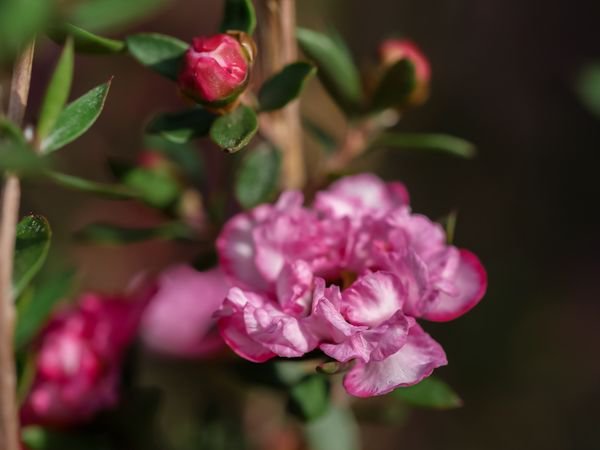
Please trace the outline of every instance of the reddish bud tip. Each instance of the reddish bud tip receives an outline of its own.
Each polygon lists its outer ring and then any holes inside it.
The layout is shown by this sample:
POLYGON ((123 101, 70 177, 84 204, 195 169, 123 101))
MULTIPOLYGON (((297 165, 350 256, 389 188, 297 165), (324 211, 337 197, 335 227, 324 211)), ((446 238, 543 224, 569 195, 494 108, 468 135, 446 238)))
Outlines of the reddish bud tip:
POLYGON ((179 87, 189 97, 198 102, 208 106, 221 107, 233 103, 243 91, 247 85, 252 58, 239 36, 226 34, 220 34, 208 37, 198 37, 194 39, 189 49, 185 55, 182 69, 179 75, 179 87))

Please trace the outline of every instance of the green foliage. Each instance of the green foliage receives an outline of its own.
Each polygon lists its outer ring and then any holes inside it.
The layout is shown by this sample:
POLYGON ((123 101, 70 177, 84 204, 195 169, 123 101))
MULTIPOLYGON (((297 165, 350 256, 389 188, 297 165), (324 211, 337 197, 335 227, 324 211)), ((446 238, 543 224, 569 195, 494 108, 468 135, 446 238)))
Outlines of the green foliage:
POLYGON ((303 420, 309 422, 314 420, 326 413, 330 406, 329 401, 329 382, 327 378, 320 374, 313 374, 305 377, 290 388, 290 402, 289 406, 291 412, 299 417, 303 420))
POLYGON ((307 81, 315 75, 316 71, 316 67, 309 63, 303 62, 296 62, 285 66, 282 70, 265 81, 261 87, 258 96, 260 111, 272 111, 282 108, 295 99, 300 95, 307 81))
POLYGON ((323 149, 327 154, 331 154, 336 150, 337 144, 336 139, 326 130, 319 124, 307 117, 302 117, 302 124, 304 128, 316 141, 323 149))
POLYGON ((95 31, 105 29, 112 29, 124 27, 141 20, 156 12, 161 6, 165 4, 165 0, 87 0, 79 3, 73 11, 69 21, 84 29, 95 31))
POLYGON ((123 179, 124 184, 130 188, 139 195, 141 199, 150 205, 157 208, 165 208, 174 203, 181 193, 181 188, 177 180, 173 178, 172 174, 165 171, 141 168, 134 168, 127 173, 123 179))
POLYGON ((65 43, 68 37, 72 38, 74 43, 74 47, 77 52, 93 54, 110 54, 119 53, 125 50, 126 46, 124 41, 112 39, 100 36, 90 32, 71 24, 62 24, 48 30, 49 37, 55 41, 62 44, 65 43))
POLYGON ((305 434, 308 442, 312 450, 357 450, 361 449, 358 425, 351 411, 348 409, 331 406, 325 414, 316 420, 305 425, 305 434))
POLYGON ((105 223, 94 223, 87 226, 75 234, 75 238, 82 242, 111 245, 117 245, 140 242, 151 239, 168 240, 182 239, 186 240, 195 238, 193 232, 186 225, 180 222, 170 222, 155 227, 139 228, 131 228, 105 223))
POLYGON ((250 35, 253 35, 256 25, 256 15, 252 0, 226 0, 225 3, 224 15, 221 27, 221 32, 232 30, 242 31, 250 35))
POLYGON ((402 59, 389 68, 385 73, 379 83, 371 101, 370 111, 380 111, 390 107, 400 107, 405 105, 416 87, 416 77, 414 65, 407 59, 402 59))
POLYGON ((299 44, 303 51, 316 65, 318 69, 318 75, 322 83, 339 106, 348 114, 353 114, 360 109, 363 95, 359 72, 347 48, 340 39, 332 37, 307 29, 299 28, 296 33, 299 44))
POLYGON ((23 290, 30 282, 41 268, 47 256, 49 250, 52 232, 49 223, 44 217, 35 215, 30 215, 21 220, 17 225, 14 260, 13 280, 14 297, 18 297, 23 290))
POLYGON ((53 309, 56 304, 67 297, 71 289, 74 276, 74 271, 68 271, 60 274, 56 274, 51 278, 40 284, 33 289, 33 294, 27 301, 19 302, 18 307, 18 315, 14 338, 15 348, 20 349, 30 342, 44 325, 53 309))
POLYGON ((52 171, 47 171, 43 174, 50 180, 63 187, 74 190, 93 194, 115 199, 139 199, 140 195, 135 191, 125 186, 96 182, 63 173, 52 171))
POLYGON ((209 133, 212 141, 228 153, 233 153, 238 151, 247 145, 258 130, 258 123, 256 113, 250 108, 242 104, 235 110, 216 119, 212 125, 209 133))
POLYGON ((183 56, 189 47, 187 43, 173 37, 156 33, 144 33, 128 36, 126 40, 127 49, 132 56, 141 64, 172 80, 177 80, 183 56))
POLYGON ((193 145, 186 143, 175 143, 159 136, 146 136, 144 139, 144 147, 149 150, 158 152, 165 156, 178 166, 180 170, 185 173, 189 180, 197 185, 204 181, 205 177, 205 170, 203 160, 201 159, 199 150, 193 145))
POLYGON ((13 123, 5 118, 0 117, 0 170, 17 173, 20 175, 37 174, 44 170, 48 165, 48 160, 38 157, 29 146, 24 137, 21 130, 13 123))
POLYGON ((49 153, 59 149, 81 136, 84 133, 93 125, 99 116, 103 108, 110 87, 111 81, 110 81, 94 88, 76 100, 72 102, 62 111, 47 138, 42 141, 41 146, 42 153, 49 153))
POLYGON ((37 125, 36 138, 41 141, 48 135, 53 128, 67 101, 69 96, 73 76, 74 56, 73 40, 69 38, 65 42, 63 50, 52 76, 46 89, 45 95, 40 108, 38 124, 37 125))
POLYGON ((237 199, 242 206, 247 209, 252 208, 257 205, 271 200, 277 189, 279 179, 281 162, 281 152, 267 143, 249 151, 242 161, 236 175, 235 188, 235 194, 237 199))
POLYGON ((216 117, 215 115, 200 107, 196 107, 191 109, 174 113, 164 113, 157 116, 149 123, 146 129, 146 133, 159 135, 168 140, 175 143, 184 143, 196 138, 207 135, 216 117))
POLYGON ((395 398, 399 399, 413 406, 435 409, 453 409, 462 406, 462 401, 458 395, 444 382, 434 377, 430 377, 425 379, 416 385, 409 387, 396 389, 391 395, 395 398))
POLYGON ((369 145, 369 149, 382 148, 406 148, 430 150, 449 154, 460 157, 469 159, 474 157, 476 153, 475 148, 473 144, 463 139, 449 135, 436 133, 415 133, 393 132, 384 132, 372 141, 369 145))
POLYGON ((586 66, 580 72, 576 81, 576 90, 582 103, 587 107, 590 112, 600 118, 600 63, 594 63, 586 66))
POLYGON ((54 8, 54 2, 50 0, 1 0, 0 5, 0 62, 11 58, 29 41, 33 38, 35 34, 43 30, 52 15, 54 8))

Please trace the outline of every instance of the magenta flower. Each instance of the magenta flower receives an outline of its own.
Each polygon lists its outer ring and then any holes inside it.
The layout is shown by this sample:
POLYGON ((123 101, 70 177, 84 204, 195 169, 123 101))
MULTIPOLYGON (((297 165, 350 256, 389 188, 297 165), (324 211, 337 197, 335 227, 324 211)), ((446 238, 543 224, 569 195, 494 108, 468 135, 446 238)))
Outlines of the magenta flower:
POLYGON ((151 349, 157 352, 173 356, 191 358, 208 356, 223 347, 223 342, 216 328, 216 322, 213 318, 213 314, 222 304, 231 286, 219 269, 200 272, 188 266, 180 265, 168 269, 160 275, 158 282, 159 289, 144 312, 140 327, 142 341, 151 349))
POLYGON ((235 101, 248 83, 250 64, 252 56, 244 45, 234 36, 227 34, 220 34, 208 37, 196 37, 185 55, 183 66, 179 76, 179 86, 186 95, 198 102, 209 106, 222 107, 235 101))
POLYGON ((22 408, 22 416, 24 424, 36 424, 62 426, 79 423, 89 420, 98 412, 116 406, 118 399, 119 374, 125 350, 135 336, 141 312, 152 292, 147 289, 130 298, 107 297, 92 293, 84 294, 73 307, 58 314, 52 319, 40 335, 37 347, 36 374, 32 387, 22 408))
POLYGON ((298 357, 318 348, 330 357, 341 362, 355 362, 343 381, 349 393, 360 397, 385 394, 397 387, 414 384, 431 374, 434 369, 447 363, 443 349, 416 322, 417 318, 439 321, 451 320, 465 313, 478 303, 486 289, 486 274, 478 259, 471 253, 446 244, 444 230, 425 217, 410 213, 406 189, 400 183, 385 183, 373 175, 364 174, 338 180, 328 190, 317 193, 313 208, 302 207, 302 196, 296 192, 285 192, 276 205, 262 205, 249 212, 237 215, 226 224, 217 242, 222 268, 234 284, 218 314, 220 332, 227 343, 238 355, 259 363, 274 357, 298 357))

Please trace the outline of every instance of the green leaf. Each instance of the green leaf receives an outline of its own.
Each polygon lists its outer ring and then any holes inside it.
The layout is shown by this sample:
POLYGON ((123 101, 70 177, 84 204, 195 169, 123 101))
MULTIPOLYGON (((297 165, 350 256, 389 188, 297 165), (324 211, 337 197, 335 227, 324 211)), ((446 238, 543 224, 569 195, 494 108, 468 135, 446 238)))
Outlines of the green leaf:
POLYGON ((327 154, 331 154, 336 150, 337 146, 337 142, 335 138, 319 124, 307 117, 302 117, 302 125, 306 130, 321 146, 327 154))
POLYGON ((329 382, 326 377, 320 374, 313 374, 304 378, 290 388, 290 411, 306 421, 312 421, 323 415, 330 408, 329 395, 329 382))
POLYGON ((414 65, 407 59, 402 59, 390 67, 383 76, 373 95, 370 111, 380 111, 392 107, 396 107, 405 105, 416 87, 416 78, 414 65))
POLYGON ((128 51, 137 61, 143 65, 172 80, 177 80, 179 71, 183 57, 189 46, 188 44, 180 40, 170 36, 154 33, 142 33, 128 36, 126 40, 128 51))
POLYGON ((582 103, 586 106, 588 110, 599 118, 600 118, 600 63, 596 62, 588 65, 583 68, 579 74, 576 81, 576 90, 582 103))
POLYGON ((36 137, 40 142, 48 135, 54 126, 68 99, 70 91, 73 76, 74 58, 73 40, 69 38, 65 42, 63 50, 47 87, 43 101, 40 108, 39 119, 37 126, 36 137))
POLYGON ((126 46, 124 41, 112 39, 97 35, 71 24, 60 24, 62 25, 49 29, 48 34, 51 39, 61 44, 65 42, 69 36, 73 39, 74 47, 77 52, 93 54, 110 54, 119 53, 125 50, 126 46))
POLYGON ((325 414, 316 420, 305 425, 305 433, 311 450, 357 450, 361 449, 359 429, 351 410, 332 406, 325 414))
POLYGON ((12 58, 39 32, 43 30, 54 11, 54 2, 46 0, 1 0, 0 5, 0 62, 4 62, 8 61, 12 58))
POLYGON ((81 136, 84 133, 93 125, 98 118, 102 110, 110 87, 111 81, 108 82, 94 88, 68 105, 59 116, 52 130, 46 139, 42 142, 41 149, 42 153, 49 153, 59 149, 81 136))
POLYGON ((182 170, 186 174, 189 179, 197 185, 205 180, 205 171, 204 164, 199 151, 195 146, 187 143, 175 143, 158 136, 145 136, 144 141, 144 147, 151 150, 158 152, 166 156, 182 170))
POLYGON ((250 108, 243 104, 233 111, 216 119, 210 129, 210 137, 216 144, 228 153, 232 153, 236 152, 247 145, 258 130, 258 122, 255 112, 250 108))
POLYGON ((74 10, 70 21, 76 25, 82 28, 95 31, 103 29, 111 29, 120 28, 141 20, 158 11, 158 9, 166 3, 164 0, 88 0, 84 2, 79 2, 77 6, 74 10))
POLYGON ((12 122, 5 118, 0 117, 0 171, 5 171, 17 173, 20 175, 30 175, 37 174, 48 166, 48 161, 44 158, 40 158, 29 146, 21 130, 12 122))
POLYGON ((318 69, 318 75, 321 81, 332 97, 345 112, 351 114, 357 111, 360 107, 363 95, 359 72, 348 50, 336 39, 321 33, 307 29, 299 28, 296 35, 300 46, 305 54, 314 61, 318 69))
POLYGON ((151 239, 170 240, 180 239, 185 240, 194 240, 194 233, 185 224, 178 222, 170 222, 155 227, 141 228, 135 228, 123 227, 111 224, 103 223, 96 223, 86 226, 75 234, 76 239, 83 242, 100 244, 115 245, 134 243, 151 239))
POLYGON ((35 287, 32 298, 18 307, 18 318, 15 331, 15 346, 19 350, 33 339, 46 322, 55 305, 60 301, 65 299, 68 295, 70 291, 75 273, 74 271, 70 271, 63 273, 54 275, 44 283, 35 287))
POLYGON ((13 286, 15 298, 17 297, 29 283, 41 268, 47 256, 49 250, 51 238, 51 229, 47 220, 43 216, 29 215, 22 220, 17 224, 13 276, 13 286))
POLYGON ((141 168, 134 168, 124 176, 123 181, 127 186, 139 194, 140 198, 152 206, 158 208, 166 208, 175 202, 181 192, 181 188, 178 182, 174 179, 172 175, 166 172, 141 168))
POLYGON ((253 35, 256 25, 256 15, 252 0, 226 0, 225 3, 224 15, 221 27, 221 32, 224 32, 234 30, 242 31, 250 35, 253 35))
POLYGON ((277 149, 267 144, 262 145, 249 151, 241 163, 236 175, 235 188, 235 194, 237 199, 242 206, 247 209, 253 208, 259 204, 271 200, 277 189, 279 180, 281 161, 281 154, 277 149))
POLYGON ((53 171, 47 171, 44 175, 50 180, 63 187, 74 190, 103 196, 114 199, 139 199, 140 195, 135 191, 125 186, 113 184, 101 183, 62 173, 53 171))
POLYGON ((385 132, 380 135, 369 144, 369 149, 380 148, 406 148, 431 150, 446 153, 464 158, 473 158, 476 153, 474 145, 464 139, 445 134, 429 133, 413 133, 385 132))
POLYGON ((416 385, 410 387, 400 388, 393 391, 391 395, 413 406, 435 409, 451 409, 461 407, 463 403, 459 396, 444 382, 434 377, 430 377, 425 379, 416 385))
POLYGON ((310 63, 302 62, 296 62, 286 66, 279 72, 268 79, 265 82, 261 87, 258 96, 260 107, 260 111, 272 111, 282 108, 295 99, 300 95, 307 81, 315 75, 316 71, 316 67, 310 63))
POLYGON ((146 133, 159 135, 168 140, 175 143, 184 143, 196 138, 207 135, 216 117, 215 115, 200 107, 196 107, 191 109, 175 113, 164 113, 157 116, 149 123, 146 129, 146 133))

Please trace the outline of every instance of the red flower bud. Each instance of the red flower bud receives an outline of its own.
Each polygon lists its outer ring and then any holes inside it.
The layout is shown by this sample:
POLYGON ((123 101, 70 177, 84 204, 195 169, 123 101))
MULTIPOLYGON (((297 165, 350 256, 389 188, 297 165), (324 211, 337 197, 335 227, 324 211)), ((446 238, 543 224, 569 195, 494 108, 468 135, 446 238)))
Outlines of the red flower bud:
POLYGON ((205 105, 220 108, 234 102, 244 90, 248 82, 250 69, 253 55, 243 37, 236 34, 219 34, 209 37, 198 37, 194 39, 191 46, 185 55, 183 66, 179 76, 179 86, 185 94, 194 100, 205 105))
POLYGON ((414 65, 416 78, 416 88, 414 93, 411 97, 411 103, 416 104, 422 103, 426 99, 428 91, 431 74, 431 70, 429 62, 420 49, 412 41, 399 39, 389 39, 382 42, 379 50, 381 60, 384 66, 388 67, 403 59, 407 59, 414 65))

